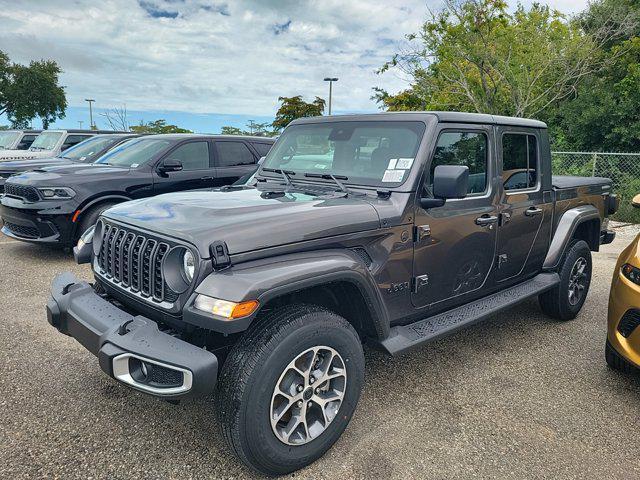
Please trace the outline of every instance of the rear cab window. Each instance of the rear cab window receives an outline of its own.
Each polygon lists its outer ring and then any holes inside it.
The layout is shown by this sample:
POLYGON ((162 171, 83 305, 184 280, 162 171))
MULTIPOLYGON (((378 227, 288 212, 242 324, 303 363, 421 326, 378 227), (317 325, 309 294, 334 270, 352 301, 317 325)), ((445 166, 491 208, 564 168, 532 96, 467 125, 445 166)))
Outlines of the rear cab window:
POLYGON ((244 142, 234 141, 216 141, 217 161, 219 167, 226 167, 246 165, 256 164, 257 160, 244 142))
POLYGON ((260 157, 263 157, 267 155, 273 144, 267 143, 252 142, 251 144, 255 149, 260 157))
POLYGON ((538 178, 539 162, 538 155, 537 140, 535 135, 524 133, 519 133, 505 132, 502 136, 502 179, 504 190, 508 191, 531 189, 536 187, 538 178))

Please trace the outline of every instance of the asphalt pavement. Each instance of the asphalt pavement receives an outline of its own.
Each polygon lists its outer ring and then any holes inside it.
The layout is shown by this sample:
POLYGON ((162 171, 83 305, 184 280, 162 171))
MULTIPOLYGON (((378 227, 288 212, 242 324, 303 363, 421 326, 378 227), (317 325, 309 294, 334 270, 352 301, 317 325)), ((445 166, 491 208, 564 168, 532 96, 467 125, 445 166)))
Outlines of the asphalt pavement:
MULTIPOLYGON (((635 452, 640 424, 640 376, 615 373, 607 368, 603 354, 609 284, 617 255, 634 237, 637 227, 619 227, 617 240, 594 255, 594 275, 587 302, 576 320, 564 323, 552 321, 542 315, 536 301, 530 301, 468 329, 399 358, 390 358, 376 351, 366 350, 366 383, 357 412, 344 435, 325 457, 291 477, 300 479, 391 478, 395 479, 544 478, 640 478, 640 460, 635 452)), ((47 323, 44 308, 51 279, 59 271, 70 270, 90 280, 90 269, 75 264, 71 256, 63 252, 0 238, 0 478, 128 479, 133 478, 255 478, 226 448, 217 426, 212 398, 172 405, 132 391, 102 374, 94 357, 72 339, 59 334, 47 323)))

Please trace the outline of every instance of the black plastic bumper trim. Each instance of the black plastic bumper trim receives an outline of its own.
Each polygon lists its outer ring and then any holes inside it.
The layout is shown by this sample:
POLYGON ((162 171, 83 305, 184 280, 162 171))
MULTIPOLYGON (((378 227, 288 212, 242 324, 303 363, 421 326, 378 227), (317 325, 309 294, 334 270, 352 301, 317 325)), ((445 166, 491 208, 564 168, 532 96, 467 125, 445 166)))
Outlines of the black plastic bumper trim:
POLYGON ((113 378, 112 361, 114 357, 127 353, 184 369, 189 370, 193 376, 192 388, 188 391, 177 395, 154 395, 170 399, 179 399, 210 394, 215 388, 218 370, 218 359, 214 354, 159 330, 158 325, 147 317, 130 315, 99 296, 90 284, 79 280, 69 271, 55 277, 46 309, 48 322, 62 333, 71 336, 97 357, 102 370, 113 378))

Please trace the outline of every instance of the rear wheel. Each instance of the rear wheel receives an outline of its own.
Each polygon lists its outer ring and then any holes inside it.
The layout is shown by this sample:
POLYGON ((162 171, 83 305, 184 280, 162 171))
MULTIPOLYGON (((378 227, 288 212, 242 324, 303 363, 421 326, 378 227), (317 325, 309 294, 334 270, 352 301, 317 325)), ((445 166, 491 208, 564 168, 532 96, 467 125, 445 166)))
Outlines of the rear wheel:
POLYGON ((605 346, 605 359, 608 366, 612 369, 626 373, 629 373, 635 370, 634 366, 632 365, 617 352, 610 343, 607 338, 605 346))
POLYGON ((291 305, 270 313, 253 325, 233 348, 223 367, 220 377, 217 410, 225 439, 238 456, 251 468, 268 475, 281 475, 295 471, 311 463, 323 455, 342 434, 354 412, 359 398, 364 376, 364 359, 360 340, 354 329, 346 320, 332 312, 316 306, 304 305, 291 305))
POLYGON ((575 240, 569 245, 558 270, 561 282, 555 287, 539 296, 539 302, 544 313, 553 318, 560 320, 570 320, 575 318, 583 306, 591 282, 592 262, 590 248, 584 240, 575 240))

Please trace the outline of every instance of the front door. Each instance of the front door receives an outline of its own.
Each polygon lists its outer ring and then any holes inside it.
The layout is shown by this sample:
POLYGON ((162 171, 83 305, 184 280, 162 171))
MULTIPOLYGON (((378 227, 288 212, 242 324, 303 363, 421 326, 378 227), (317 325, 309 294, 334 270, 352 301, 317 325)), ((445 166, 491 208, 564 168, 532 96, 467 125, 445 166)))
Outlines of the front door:
POLYGON ((514 127, 499 127, 497 132, 498 160, 503 193, 498 234, 496 277, 497 282, 505 282, 511 279, 522 279, 540 270, 546 253, 547 237, 541 233, 545 218, 549 222, 552 211, 543 204, 540 168, 540 141, 537 129, 521 129, 514 127))
POLYGON ((165 160, 175 160, 180 161, 183 167, 181 171, 162 173, 158 170, 157 165, 154 171, 154 193, 157 194, 204 188, 214 187, 215 171, 213 164, 213 157, 210 151, 210 142, 206 140, 194 140, 182 143, 166 154, 158 161, 158 166, 165 160))
POLYGON ((412 293, 412 301, 415 307, 430 307, 434 310, 443 310, 466 302, 493 287, 492 268, 494 260, 498 215, 498 195, 492 125, 478 125, 473 128, 444 124, 439 130, 437 143, 424 175, 423 196, 431 196, 433 171, 437 165, 467 165, 470 172, 467 198, 457 200, 449 200, 441 207, 424 210, 418 205, 416 209, 414 245, 414 283, 412 293))

